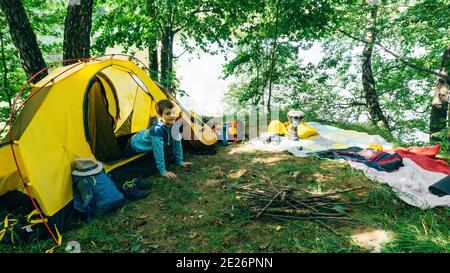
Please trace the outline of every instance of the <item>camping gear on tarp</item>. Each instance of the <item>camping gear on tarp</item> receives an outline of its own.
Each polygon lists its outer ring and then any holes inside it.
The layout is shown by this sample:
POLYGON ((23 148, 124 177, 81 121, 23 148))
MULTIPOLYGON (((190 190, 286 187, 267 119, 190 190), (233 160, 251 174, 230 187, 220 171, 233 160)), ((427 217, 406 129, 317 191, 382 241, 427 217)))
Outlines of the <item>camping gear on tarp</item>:
POLYGON ((74 204, 75 209, 86 216, 89 222, 95 214, 105 214, 113 211, 123 204, 124 200, 124 196, 116 187, 116 186, 109 176, 103 171, 103 167, 101 163, 88 158, 75 159, 73 166, 74 169, 72 173, 74 204))
POLYGON ((291 128, 289 134, 290 134, 289 138, 294 141, 298 140, 298 137, 297 128, 303 119, 305 115, 302 111, 296 110, 290 110, 287 115, 288 119, 291 124, 291 128))
MULTIPOLYGON (((277 152, 288 151, 298 157, 305 157, 312 153, 332 149, 341 149, 356 146, 363 148, 367 148, 369 144, 378 144, 382 146, 386 149, 392 149, 392 145, 378 135, 368 135, 370 134, 354 131, 341 129, 336 127, 325 125, 315 122, 308 122, 304 124, 317 130, 318 134, 298 141, 291 141, 286 137, 282 137, 279 145, 264 144, 264 141, 268 135, 264 135, 250 140, 249 144, 253 146, 253 148, 263 151, 270 151, 277 152), (300 146, 304 148, 301 150, 296 148, 300 146)), ((285 126, 289 125, 289 123, 285 123, 285 126)))
POLYGON ((309 137, 312 136, 318 135, 318 131, 312 127, 307 125, 304 123, 300 123, 298 127, 297 128, 297 134, 299 138, 304 139, 309 137))
MULTIPOLYGON (((290 122, 289 121, 284 123, 283 123, 278 120, 274 120, 272 121, 271 121, 268 127, 268 132, 272 134, 276 134, 282 136, 286 136, 290 134, 289 132, 292 132, 292 126, 290 122)), ((317 130, 310 126, 302 122, 301 122, 297 125, 296 134, 297 137, 292 138, 290 137, 289 139, 294 141, 298 140, 298 138, 304 139, 319 134, 317 130)))
POLYGON ((400 199, 410 205, 425 209, 441 206, 445 206, 450 207, 450 196, 445 196, 439 197, 433 194, 429 191, 429 187, 447 176, 441 173, 427 171, 416 164, 415 162, 408 158, 403 158, 403 162, 404 166, 395 171, 390 173, 377 170, 368 166, 363 163, 355 162, 348 162, 352 168, 363 171, 363 172, 370 180, 388 184, 400 199))
POLYGON ((440 180, 429 187, 429 191, 433 194, 439 196, 439 197, 447 195, 450 195, 450 176, 446 176, 446 177, 440 180))
POLYGON ((382 137, 378 135, 370 135, 364 132, 360 132, 352 130, 347 130, 328 125, 324 125, 317 122, 309 122, 306 124, 312 127, 318 131, 319 135, 342 145, 347 145, 347 147, 355 146, 363 148, 367 148, 371 144, 378 144, 382 146, 386 150, 392 149, 392 145, 388 142, 382 137))
MULTIPOLYGON (((395 171, 390 173, 377 170, 359 162, 348 162, 351 167, 362 171, 370 179, 379 182, 386 183, 393 188, 399 198, 410 205, 425 209, 440 206, 446 206, 450 207, 450 196, 445 196, 439 197, 431 194, 428 188, 433 184, 446 177, 443 173, 429 171, 422 168, 412 160, 404 157, 403 162, 404 166, 395 171)), ((377 144, 383 147, 385 152, 392 149, 392 145, 388 142, 378 135, 370 135, 366 133, 343 129, 314 122, 306 123, 318 130, 319 135, 310 137, 299 141, 289 141, 288 138, 281 138, 281 142, 279 145, 263 144, 265 136, 258 137, 248 143, 255 149, 262 151, 278 152, 287 151, 298 157, 306 157, 313 153, 330 149, 336 149, 347 148, 353 146, 357 146, 361 148, 367 148, 369 144, 377 144), (303 147, 303 151, 298 149, 299 143, 303 147)))
POLYGON ((439 152, 441 148, 441 144, 435 144, 437 145, 433 145, 425 147, 412 146, 407 148, 401 147, 393 149, 397 152, 400 152, 398 151, 413 153, 419 155, 426 156, 430 158, 434 159, 439 152))
MULTIPOLYGON (((14 109, 21 109, 20 113, 14 111, 11 131, 0 143, 0 196, 15 190, 20 191, 32 197, 49 221, 60 212, 69 212, 73 205, 69 203, 73 200, 71 173, 71 163, 76 158, 95 158, 103 163, 105 172, 109 172, 145 154, 140 154, 129 157, 122 157, 119 138, 149 127, 156 117, 155 103, 169 97, 150 78, 147 71, 138 66, 143 63, 131 56, 116 54, 83 60, 67 66, 56 68, 40 81, 32 85, 27 84, 23 87, 31 86, 28 98, 20 101, 14 109)), ((181 105, 176 104, 175 110, 181 112, 181 105)), ((190 118, 186 115, 182 114, 183 121, 190 118)), ((67 219, 62 214, 60 218, 67 219)))
POLYGON ((281 143, 281 139, 279 135, 271 135, 269 136, 265 139, 264 139, 263 143, 266 144, 272 143, 276 145, 279 145, 281 143))
POLYGON ((404 158, 408 158, 412 160, 417 164, 424 169, 429 171, 442 173, 450 176, 450 165, 446 162, 442 160, 435 159, 435 157, 439 152, 442 145, 438 144, 433 146, 423 147, 417 147, 401 148, 397 148, 391 151, 397 152, 404 158))
MULTIPOLYGON (((303 122, 301 122, 297 127, 297 134, 298 138, 303 139, 310 138, 308 137, 314 136, 319 134, 317 130, 314 128, 308 125, 303 122)), ((283 124, 285 125, 287 131, 291 131, 292 128, 290 122, 287 122, 283 124)))
POLYGON ((269 125, 268 128, 268 132, 272 134, 277 134, 282 136, 286 136, 288 133, 285 124, 278 120, 272 120, 269 125))
POLYGON ((383 149, 382 145, 376 144, 371 143, 371 144, 368 145, 368 148, 371 148, 378 151, 383 151, 383 149))
POLYGON ((332 149, 324 151, 318 152, 316 154, 318 157, 332 159, 343 159, 349 161, 360 162, 365 164, 370 167, 374 168, 381 171, 392 172, 398 169, 403 166, 402 160, 401 156, 395 153, 393 154, 381 151, 377 151, 373 149, 364 149, 357 147, 352 147, 344 149, 332 149))

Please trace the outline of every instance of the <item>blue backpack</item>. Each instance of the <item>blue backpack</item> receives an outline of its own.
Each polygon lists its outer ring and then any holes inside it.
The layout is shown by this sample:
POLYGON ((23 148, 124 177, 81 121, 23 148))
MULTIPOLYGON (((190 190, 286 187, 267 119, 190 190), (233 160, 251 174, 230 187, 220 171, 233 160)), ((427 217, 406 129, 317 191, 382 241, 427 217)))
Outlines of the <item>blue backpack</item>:
POLYGON ((124 196, 116 187, 110 176, 103 171, 102 171, 94 175, 84 176, 80 176, 72 174, 73 188, 74 206, 76 210, 87 216, 89 222, 95 214, 103 214, 111 212, 117 209, 124 201, 124 196))

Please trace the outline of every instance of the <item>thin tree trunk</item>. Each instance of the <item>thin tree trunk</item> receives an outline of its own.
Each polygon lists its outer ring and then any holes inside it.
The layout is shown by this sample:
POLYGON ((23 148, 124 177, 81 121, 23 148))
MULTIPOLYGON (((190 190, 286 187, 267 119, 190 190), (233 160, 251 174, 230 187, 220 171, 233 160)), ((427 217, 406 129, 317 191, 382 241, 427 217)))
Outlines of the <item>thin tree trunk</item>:
POLYGON ((161 56, 161 82, 171 93, 173 90, 173 46, 174 32, 171 28, 167 28, 164 32, 162 39, 161 56))
POLYGON ((276 7, 275 28, 275 32, 273 40, 272 50, 271 55, 271 59, 269 79, 269 88, 268 95, 267 110, 269 114, 271 111, 271 105, 272 89, 273 75, 273 71, 275 68, 276 57, 276 53, 278 42, 278 17, 279 15, 278 0, 276 0, 276 7))
POLYGON ((448 73, 450 66, 450 44, 444 52, 442 58, 441 70, 441 74, 444 74, 448 79, 439 78, 436 82, 434 88, 434 95, 431 107, 430 124, 430 141, 438 140, 431 134, 444 130, 447 126, 449 108, 450 82, 450 78, 448 73))
POLYGON ((160 78, 162 86, 167 86, 168 82, 168 72, 169 52, 169 39, 170 41, 168 30, 165 30, 162 37, 161 50, 160 54, 161 70, 161 78, 160 78))
MULTIPOLYGON (((148 42, 148 48, 149 64, 150 74, 151 78, 155 81, 158 81, 159 66, 158 61, 158 49, 157 45, 158 43, 156 39, 150 39, 148 42)), ((146 8, 147 12, 147 16, 152 20, 154 20, 154 19, 156 12, 155 0, 147 0, 147 4, 146 8)), ((148 26, 151 27, 153 26, 148 26)))
POLYGON ((168 58, 169 58, 168 65, 168 83, 167 87, 168 89, 171 93, 173 92, 174 84, 173 65, 173 58, 174 60, 173 50, 174 36, 175 34, 172 29, 171 29, 169 33, 169 37, 168 58))
MULTIPOLYGON (((65 24, 63 48, 63 60, 78 58, 88 58, 90 55, 90 36, 92 25, 93 0, 80 0, 79 4, 75 3, 69 4, 65 20, 65 24)), ((65 65, 75 62, 71 62, 66 62, 65 65)))
MULTIPOLYGON (((155 81, 158 81, 158 76, 159 70, 158 72, 159 67, 158 60, 158 50, 156 45, 153 47, 149 46, 148 51, 149 49, 148 55, 149 53, 149 62, 150 74, 151 78, 155 81)), ((150 43, 149 43, 150 45, 152 44, 150 43)))
MULTIPOLYGON (((23 68, 28 78, 29 78, 41 70, 46 67, 46 65, 41 52, 37 43, 37 39, 29 21, 24 8, 20 0, 0 0, 0 7, 5 15, 8 24, 12 42, 19 52, 19 53, 23 68)), ((47 72, 43 72, 32 81, 36 82, 38 81, 47 75, 47 72)))
POLYGON ((3 88, 8 100, 9 107, 11 110, 12 106, 12 96, 9 91, 8 85, 8 81, 7 77, 8 75, 8 71, 6 62, 6 58, 4 50, 4 33, 0 33, 0 37, 1 55, 3 67, 3 88))
POLYGON ((375 40, 376 38, 375 23, 377 11, 376 6, 370 11, 369 18, 369 28, 366 39, 367 42, 364 47, 362 55, 362 79, 363 91, 370 117, 372 121, 376 126, 385 128, 390 129, 388 122, 380 106, 379 101, 378 95, 376 92, 375 81, 372 70, 372 58, 375 40))

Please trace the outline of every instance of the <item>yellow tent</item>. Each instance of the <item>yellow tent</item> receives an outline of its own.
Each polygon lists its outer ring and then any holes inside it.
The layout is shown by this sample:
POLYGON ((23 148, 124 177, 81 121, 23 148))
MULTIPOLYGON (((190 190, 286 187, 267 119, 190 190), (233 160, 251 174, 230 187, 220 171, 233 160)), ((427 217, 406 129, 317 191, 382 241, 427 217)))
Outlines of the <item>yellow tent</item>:
MULTIPOLYGON (((166 94, 151 80, 146 71, 133 62, 114 55, 110 55, 58 68, 34 85, 28 98, 12 127, 11 136, 7 135, 0 144, 0 196, 14 190, 25 192, 21 176, 27 184, 32 196, 36 200, 46 216, 52 216, 72 201, 71 164, 75 158, 86 157, 95 158, 104 163, 107 173, 141 155, 130 158, 121 158, 121 142, 136 131, 147 128, 156 117, 155 105, 157 101, 167 98, 166 94)), ((180 105, 176 110, 181 111, 180 105)), ((216 141, 215 136, 211 143, 216 141)))

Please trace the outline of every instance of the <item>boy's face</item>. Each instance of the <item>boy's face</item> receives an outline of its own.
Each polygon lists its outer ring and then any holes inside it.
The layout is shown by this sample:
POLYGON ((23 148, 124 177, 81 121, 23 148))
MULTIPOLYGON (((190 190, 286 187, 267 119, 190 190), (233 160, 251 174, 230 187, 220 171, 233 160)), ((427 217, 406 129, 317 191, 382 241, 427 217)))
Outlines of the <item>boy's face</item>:
POLYGON ((158 116, 163 123, 167 125, 172 125, 175 121, 176 119, 175 112, 174 108, 165 108, 162 113, 162 115, 158 116))

